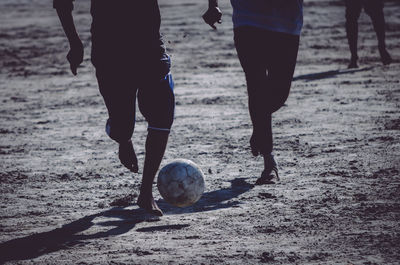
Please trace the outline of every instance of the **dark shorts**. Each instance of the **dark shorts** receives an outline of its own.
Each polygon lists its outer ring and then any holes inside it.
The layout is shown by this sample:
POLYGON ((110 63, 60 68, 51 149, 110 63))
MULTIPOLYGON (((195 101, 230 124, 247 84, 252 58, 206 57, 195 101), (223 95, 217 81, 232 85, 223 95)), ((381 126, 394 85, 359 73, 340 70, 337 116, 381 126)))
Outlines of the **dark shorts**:
POLYGON ((357 20, 361 12, 363 8, 367 14, 372 17, 383 14, 383 9, 384 5, 382 0, 345 0, 346 12, 346 19, 349 20, 357 20))
POLYGON ((100 91, 103 97, 108 110, 109 118, 106 125, 106 132, 112 139, 118 142, 126 141, 132 137, 135 125, 136 99, 140 111, 148 123, 148 130, 156 130, 169 132, 173 122, 175 101, 173 90, 174 85, 170 71, 171 62, 168 55, 164 54, 157 62, 146 63, 143 67, 136 62, 132 62, 130 67, 127 66, 121 67, 117 65, 96 65, 96 74, 100 91))
POLYGON ((170 73, 171 60, 167 54, 159 31, 161 19, 157 0, 92 0, 91 8, 92 20, 91 32, 92 42, 92 62, 96 69, 96 74, 100 90, 108 110, 109 117, 106 127, 106 131, 111 138, 118 142, 130 139, 133 133, 135 124, 136 100, 140 111, 148 123, 148 129, 153 130, 169 131, 173 122, 175 102, 174 98, 172 77, 170 73))
POLYGON ((299 44, 299 36, 284 33, 269 31, 264 29, 248 26, 234 28, 234 36, 235 44, 240 62, 245 73, 246 78, 249 102, 249 109, 250 115, 253 125, 253 134, 252 138, 257 146, 261 154, 271 154, 273 144, 272 137, 271 114, 279 109, 285 102, 288 97, 295 68, 299 44))
POLYGON ((242 26, 234 29, 234 40, 239 59, 246 76, 247 85, 249 97, 254 97, 256 101, 260 101, 257 112, 270 114, 278 110, 285 102, 288 96, 296 64, 297 56, 299 45, 299 36, 279 32, 275 32, 255 27, 247 26, 242 26))
POLYGON ((163 57, 166 51, 160 33, 160 28, 161 18, 157 0, 92 0, 91 8, 92 20, 91 30, 92 52, 92 61, 95 67, 100 66, 108 65, 132 67, 132 64, 142 66, 150 65, 152 66, 163 57))

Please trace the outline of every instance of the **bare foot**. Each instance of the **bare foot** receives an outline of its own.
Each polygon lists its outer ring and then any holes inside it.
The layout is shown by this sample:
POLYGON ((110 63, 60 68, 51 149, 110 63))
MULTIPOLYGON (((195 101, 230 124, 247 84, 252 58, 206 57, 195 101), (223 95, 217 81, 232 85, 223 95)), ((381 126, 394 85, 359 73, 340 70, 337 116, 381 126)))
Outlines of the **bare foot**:
POLYGON ((379 50, 381 57, 382 62, 384 65, 388 65, 392 63, 392 59, 388 52, 385 48, 380 48, 379 50))
POLYGON ((357 60, 356 58, 352 58, 351 57, 350 62, 348 66, 348 69, 351 69, 358 68, 357 60))
POLYGON ((274 176, 271 172, 271 174, 267 174, 265 173, 267 172, 263 171, 260 178, 259 177, 255 183, 255 185, 261 185, 270 184, 274 184, 276 183, 271 180, 275 177, 274 176))
POLYGON ((154 215, 159 216, 163 216, 163 212, 162 211, 158 206, 154 200, 154 198, 152 197, 146 199, 142 196, 139 195, 139 197, 137 201, 137 205, 141 208, 154 215))
POLYGON ((132 172, 137 173, 138 171, 138 162, 133 146, 131 139, 125 143, 120 143, 119 146, 119 158, 121 163, 132 172))
POLYGON ((277 164, 272 153, 268 155, 264 155, 264 169, 262 173, 260 178, 256 181, 255 185, 273 184, 275 183, 271 180, 275 178, 279 181, 279 177, 277 164))

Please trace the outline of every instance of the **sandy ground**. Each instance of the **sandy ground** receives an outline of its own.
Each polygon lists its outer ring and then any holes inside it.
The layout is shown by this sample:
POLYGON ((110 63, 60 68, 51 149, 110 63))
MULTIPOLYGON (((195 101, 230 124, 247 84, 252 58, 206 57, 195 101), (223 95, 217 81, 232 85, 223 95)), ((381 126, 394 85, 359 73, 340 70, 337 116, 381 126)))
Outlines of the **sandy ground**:
MULTIPOLYGON (((363 13, 360 19, 360 68, 356 71, 345 71, 349 55, 344 26, 344 8, 340 1, 305 1, 305 20, 297 66, 291 94, 285 106, 274 115, 275 150, 280 167, 281 181, 274 185, 252 186, 262 170, 262 160, 251 157, 248 143, 251 127, 248 114, 244 79, 232 41, 231 9, 228 1, 221 1, 224 22, 216 32, 203 25, 200 15, 206 8, 206 1, 190 0, 159 0, 163 21, 162 28, 173 62, 177 102, 175 122, 163 165, 176 158, 191 159, 203 169, 206 179, 206 192, 200 201, 192 207, 180 209, 167 205, 156 192, 156 197, 165 214, 162 218, 150 217, 135 205, 141 175, 134 175, 122 168, 117 157, 117 146, 104 133, 106 110, 98 91, 89 56, 90 46, 88 1, 77 1, 75 13, 77 24, 86 48, 86 59, 76 78, 70 74, 65 59, 67 43, 50 1, 2 0, 0 4, 0 135, 0 263, 13 264, 271 264, 400 264, 400 107, 400 3, 395 1, 386 2, 387 45, 396 62, 386 67, 381 65, 376 47, 376 38, 368 16, 363 13)), ((139 114, 134 140, 141 166, 144 158, 143 142, 146 134, 146 122, 139 114)))

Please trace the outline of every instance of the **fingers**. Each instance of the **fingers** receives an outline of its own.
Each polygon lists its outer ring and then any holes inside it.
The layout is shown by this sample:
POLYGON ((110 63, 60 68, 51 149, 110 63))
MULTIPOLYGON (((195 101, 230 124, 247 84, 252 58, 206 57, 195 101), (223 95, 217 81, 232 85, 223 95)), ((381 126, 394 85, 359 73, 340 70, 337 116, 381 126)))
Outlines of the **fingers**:
POLYGON ((72 74, 76 76, 77 74, 77 66, 75 66, 71 64, 70 63, 70 67, 72 74))
POLYGON ((138 169, 138 165, 136 165, 128 163, 122 163, 123 165, 124 166, 132 172, 134 173, 138 173, 139 167, 138 169))
POLYGON ((73 75, 77 75, 77 69, 79 66, 83 61, 84 52, 83 50, 83 46, 72 46, 70 50, 67 55, 67 59, 70 65, 70 69, 73 75))
POLYGON ((68 60, 70 64, 70 69, 73 75, 77 75, 77 68, 79 67, 83 60, 79 58, 69 58, 67 57, 68 60))
POLYGON ((211 26, 214 30, 217 29, 215 25, 213 24, 217 23, 221 24, 222 23, 221 16, 222 18, 222 13, 219 8, 211 8, 213 9, 208 9, 204 15, 202 16, 205 23, 211 26))
POLYGON ((70 52, 67 57, 67 59, 70 64, 70 69, 73 75, 77 75, 77 69, 79 65, 80 65, 82 61, 80 60, 76 60, 70 52))
MULTIPOLYGON (((217 21, 206 21, 207 24, 215 30, 218 28, 214 25, 216 22, 217 21)), ((218 21, 219 24, 221 24, 221 21, 218 21)))

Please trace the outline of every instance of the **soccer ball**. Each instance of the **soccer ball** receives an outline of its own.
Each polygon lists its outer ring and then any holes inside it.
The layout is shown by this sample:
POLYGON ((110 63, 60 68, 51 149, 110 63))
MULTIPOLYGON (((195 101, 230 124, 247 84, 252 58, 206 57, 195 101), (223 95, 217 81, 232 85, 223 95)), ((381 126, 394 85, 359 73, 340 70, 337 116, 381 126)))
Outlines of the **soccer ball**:
POLYGON ((178 207, 184 207, 192 205, 200 199, 205 189, 205 184, 203 172, 201 170, 194 162, 184 159, 178 159, 168 164, 161 169, 158 175, 157 186, 162 197, 169 203, 178 207))

